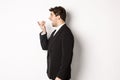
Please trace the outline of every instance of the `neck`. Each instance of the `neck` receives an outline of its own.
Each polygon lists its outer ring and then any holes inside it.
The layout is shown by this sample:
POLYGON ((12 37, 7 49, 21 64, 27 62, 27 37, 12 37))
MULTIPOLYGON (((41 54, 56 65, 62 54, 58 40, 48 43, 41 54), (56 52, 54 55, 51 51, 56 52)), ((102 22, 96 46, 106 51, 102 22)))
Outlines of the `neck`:
POLYGON ((65 23, 64 21, 58 21, 57 26, 58 26, 65 23))

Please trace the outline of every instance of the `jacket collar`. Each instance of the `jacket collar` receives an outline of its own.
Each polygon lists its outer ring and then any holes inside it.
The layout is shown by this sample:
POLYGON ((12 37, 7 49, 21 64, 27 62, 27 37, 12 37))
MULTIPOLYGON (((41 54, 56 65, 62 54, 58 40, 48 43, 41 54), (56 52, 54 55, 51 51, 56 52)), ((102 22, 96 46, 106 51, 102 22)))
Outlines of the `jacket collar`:
POLYGON ((49 46, 53 45, 53 43, 62 32, 66 26, 66 24, 65 24, 62 26, 61 27, 55 35, 50 41, 49 46))

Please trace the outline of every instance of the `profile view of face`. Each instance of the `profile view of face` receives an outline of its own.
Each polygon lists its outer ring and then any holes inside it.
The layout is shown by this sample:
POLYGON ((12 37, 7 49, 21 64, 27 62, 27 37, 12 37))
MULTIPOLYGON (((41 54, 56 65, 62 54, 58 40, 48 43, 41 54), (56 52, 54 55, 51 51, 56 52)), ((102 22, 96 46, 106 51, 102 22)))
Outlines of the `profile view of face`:
POLYGON ((58 16, 57 16, 52 12, 51 11, 50 16, 49 18, 52 23, 52 26, 54 27, 58 26, 57 25, 58 16))

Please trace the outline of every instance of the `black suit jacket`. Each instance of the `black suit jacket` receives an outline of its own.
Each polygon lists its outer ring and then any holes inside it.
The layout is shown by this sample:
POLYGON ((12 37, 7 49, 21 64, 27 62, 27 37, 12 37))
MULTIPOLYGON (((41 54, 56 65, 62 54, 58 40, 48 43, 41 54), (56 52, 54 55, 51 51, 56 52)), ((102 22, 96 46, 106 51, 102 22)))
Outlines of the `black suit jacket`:
POLYGON ((51 38, 47 39, 47 34, 43 35, 40 34, 40 39, 41 45, 43 50, 48 50, 47 59, 47 71, 48 77, 51 79, 55 79, 53 78, 58 77, 62 79, 67 79, 65 78, 70 79, 71 77, 71 65, 73 53, 74 42, 74 38, 72 33, 70 29, 68 28, 66 24, 64 24, 55 35, 53 38, 51 38))

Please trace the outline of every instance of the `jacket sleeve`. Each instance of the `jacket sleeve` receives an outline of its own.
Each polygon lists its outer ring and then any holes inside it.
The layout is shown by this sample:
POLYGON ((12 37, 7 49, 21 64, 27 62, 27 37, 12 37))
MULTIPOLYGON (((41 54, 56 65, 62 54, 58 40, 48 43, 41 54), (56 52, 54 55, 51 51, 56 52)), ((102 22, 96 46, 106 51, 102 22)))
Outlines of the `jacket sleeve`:
POLYGON ((41 46, 43 50, 48 50, 48 44, 47 33, 43 35, 42 36, 40 32, 39 37, 40 35, 40 40, 41 46))
POLYGON ((71 65, 73 53, 74 39, 72 38, 65 38, 63 39, 62 40, 62 54, 61 65, 58 73, 57 76, 58 77, 62 79, 64 79, 66 74, 67 74, 67 72, 69 69, 71 65))

